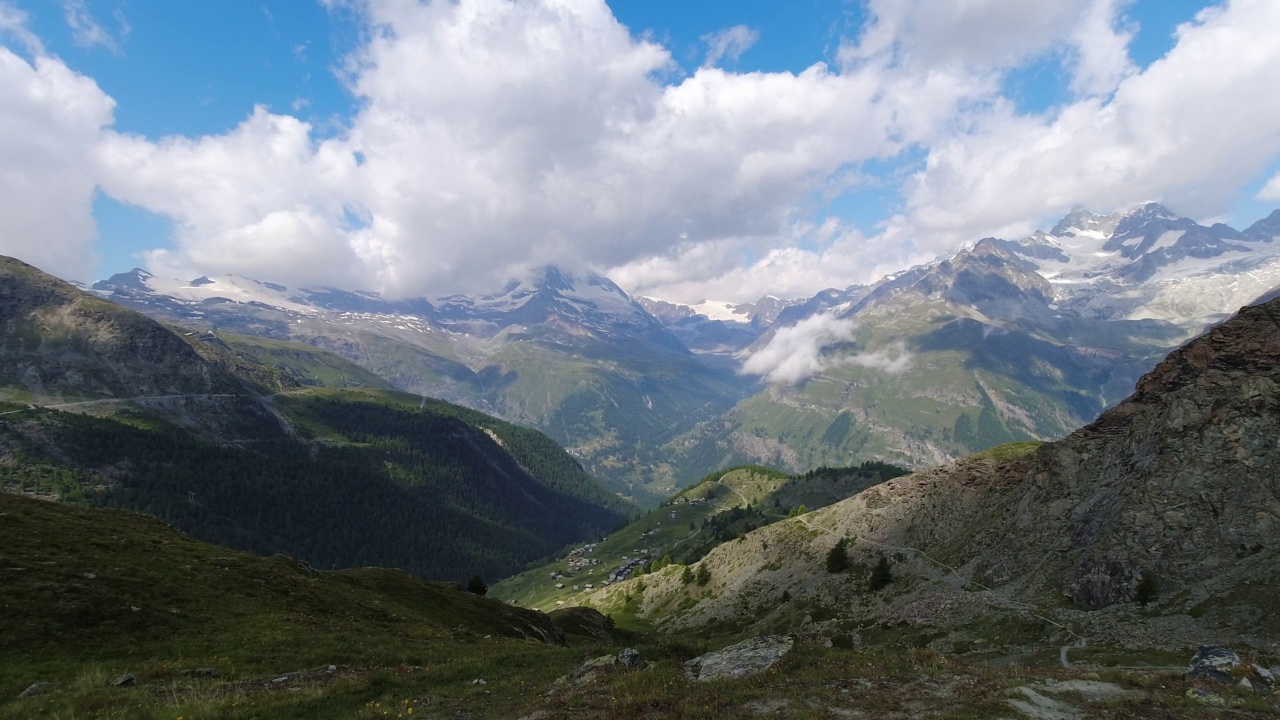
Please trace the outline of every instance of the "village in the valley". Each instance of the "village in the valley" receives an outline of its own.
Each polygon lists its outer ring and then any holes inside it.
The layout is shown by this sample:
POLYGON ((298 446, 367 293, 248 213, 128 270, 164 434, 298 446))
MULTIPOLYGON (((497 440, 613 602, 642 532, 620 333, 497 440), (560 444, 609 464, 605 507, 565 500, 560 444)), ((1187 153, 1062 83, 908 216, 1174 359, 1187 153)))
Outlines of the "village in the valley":
MULTIPOLYGON (((628 579, 638 570, 660 556, 660 548, 652 547, 631 548, 629 552, 620 556, 621 563, 609 570, 609 560, 593 556, 600 548, 599 543, 589 543, 571 550, 564 559, 566 567, 565 571, 552 571, 547 575, 555 590, 579 592, 589 591, 628 579), (596 580, 598 570, 603 570, 602 577, 596 580), (571 582, 575 579, 584 580, 590 578, 587 582, 571 582)), ((672 528, 679 521, 683 509, 701 508, 707 502, 702 498, 686 498, 682 496, 674 500, 665 517, 672 528)), ((640 532, 639 539, 654 538, 660 533, 662 522, 657 520, 657 526, 640 532)), ((556 606, 565 605, 565 600, 555 600, 556 606)))

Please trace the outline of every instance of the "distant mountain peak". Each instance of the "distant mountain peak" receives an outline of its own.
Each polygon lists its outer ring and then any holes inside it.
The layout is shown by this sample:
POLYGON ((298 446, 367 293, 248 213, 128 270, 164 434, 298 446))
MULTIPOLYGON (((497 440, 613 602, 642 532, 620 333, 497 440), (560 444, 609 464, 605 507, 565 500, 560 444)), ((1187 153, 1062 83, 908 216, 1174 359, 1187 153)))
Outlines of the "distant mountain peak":
POLYGON ((1127 217, 1162 218, 1176 220, 1180 218, 1163 205, 1157 202, 1151 201, 1135 206, 1123 214, 1127 217))
POLYGON ((1055 225, 1049 234, 1056 237, 1072 237, 1083 234, 1108 237, 1122 218, 1120 214, 1102 215, 1095 214, 1081 205, 1077 205, 1055 225))

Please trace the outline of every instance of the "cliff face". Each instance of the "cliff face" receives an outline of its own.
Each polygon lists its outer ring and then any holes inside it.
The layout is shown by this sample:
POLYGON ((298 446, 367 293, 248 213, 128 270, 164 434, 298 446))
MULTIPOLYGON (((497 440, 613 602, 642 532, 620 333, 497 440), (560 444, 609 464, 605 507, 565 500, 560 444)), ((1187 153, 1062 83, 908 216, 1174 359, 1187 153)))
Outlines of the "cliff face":
MULTIPOLYGON (((977 643, 986 631, 973 626, 1002 613, 1032 618, 1048 637, 1068 627, 1088 628, 1119 641, 1166 645, 1248 637, 1274 649, 1280 638, 1280 300, 1243 309, 1237 316, 1173 353, 1142 380, 1133 396, 1060 442, 1002 448, 877 486, 829 508, 761 529, 708 555, 709 591, 681 584, 676 569, 647 578, 639 611, 672 629, 741 621, 777 630, 822 625, 814 616, 829 618, 826 629, 902 621, 925 624, 977 643), (843 538, 855 563, 853 573, 827 574, 822 562, 831 547, 843 538), (883 591, 868 590, 870 568, 881 554, 891 559, 896 580, 883 591)), ((632 581, 596 594, 590 602, 605 609, 636 590, 632 581)))
POLYGON ((1007 545, 983 558, 984 576, 999 583, 1037 571, 1080 606, 1095 608, 1132 600, 1141 577, 1149 573, 1162 588, 1172 590, 1211 579, 1246 557, 1277 550, 1280 515, 1280 301, 1243 309, 1236 317, 1175 352, 1140 381, 1135 395, 1063 441, 1042 446, 1016 505, 1007 516, 1007 545), (1042 566, 1032 559, 1047 555, 1055 560, 1042 566))

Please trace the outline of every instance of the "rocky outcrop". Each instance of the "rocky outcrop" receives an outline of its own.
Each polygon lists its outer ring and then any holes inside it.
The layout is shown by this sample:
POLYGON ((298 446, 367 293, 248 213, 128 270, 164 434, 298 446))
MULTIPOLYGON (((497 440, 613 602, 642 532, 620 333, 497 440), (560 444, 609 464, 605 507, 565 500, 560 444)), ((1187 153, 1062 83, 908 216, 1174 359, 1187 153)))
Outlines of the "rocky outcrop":
POLYGON ((1063 441, 1042 446, 1017 501, 1006 516, 1008 541, 984 558, 987 581, 1002 581, 1000 574, 1034 576, 1088 609, 1136 600, 1145 576, 1149 592, 1165 596, 1224 574, 1246 557, 1274 558, 1280 543, 1280 447, 1274 439, 1280 434, 1280 301, 1243 309, 1237 316, 1175 352, 1141 380, 1134 395, 1063 441))
POLYGON ((1187 671, 1189 675, 1224 682, 1231 682, 1233 672, 1240 664, 1240 658, 1235 652, 1227 648, 1215 646, 1201 646, 1191 660, 1187 671))
POLYGON ((772 636, 763 636, 750 639, 714 652, 708 653, 688 661, 683 665, 686 676, 693 680, 702 681, 709 681, 727 678, 734 679, 750 676, 766 670, 774 665, 792 649, 793 641, 790 637, 772 636))

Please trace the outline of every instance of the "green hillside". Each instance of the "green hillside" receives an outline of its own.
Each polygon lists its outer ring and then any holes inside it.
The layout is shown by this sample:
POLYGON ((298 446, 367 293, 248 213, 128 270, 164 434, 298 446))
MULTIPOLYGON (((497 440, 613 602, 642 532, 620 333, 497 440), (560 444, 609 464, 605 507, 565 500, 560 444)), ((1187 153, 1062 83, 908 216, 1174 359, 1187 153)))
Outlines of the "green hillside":
MULTIPOLYGON (((422 582, 398 571, 372 568, 321 573, 286 557, 262 558, 197 542, 146 516, 112 510, 88 509, 0 494, 0 669, 0 719, 293 720, 300 718, 583 718, 756 718, 763 708, 798 708, 802 717, 926 717, 956 720, 1012 716, 1009 698, 1023 697, 1027 685, 1053 690, 1055 682, 1088 680, 1096 687, 1124 686, 1119 697, 1067 694, 1061 707, 1085 717, 1220 718, 1222 709, 1199 705, 1185 694, 1198 684, 1180 670, 1119 670, 1091 664, 1065 669, 1053 661, 1004 665, 952 656, 883 639, 854 649, 801 641, 776 667, 746 680, 689 681, 680 669, 685 661, 738 640, 731 635, 611 636, 606 619, 585 608, 546 615, 471 595, 451 585, 422 582), (586 660, 618 652, 625 645, 638 649, 645 671, 606 666, 576 681, 568 680, 586 660), (937 684, 942 696, 921 692, 937 684), (599 639, 582 630, 604 629, 599 639)), ((1231 715, 1242 718, 1274 717, 1274 698, 1235 695, 1231 715)))
MULTIPOLYGON (((403 699, 428 702, 421 686, 431 685, 430 703, 468 707, 482 691, 467 684, 474 677, 515 672, 550 683, 546 665, 572 667, 574 652, 562 646, 564 634, 547 616, 471 595, 450 584, 425 583, 399 571, 371 568, 322 573, 288 557, 258 557, 194 541, 153 518, 128 512, 79 508, 0 493, 0 661, 0 717, 381 717, 370 705, 404 708, 403 699), (29 699, 14 699, 31 684, 49 683, 49 693, 29 699), (111 680, 128 672, 136 677, 137 687, 111 687, 111 680)), ((494 682, 504 704, 523 700, 514 687, 494 682)))
POLYGON ((266 554, 284 552, 322 567, 393 566, 427 578, 465 580, 476 572, 487 578, 499 578, 577 539, 595 536, 625 520, 625 506, 592 480, 577 463, 545 436, 459 407, 400 394, 369 390, 319 390, 277 397, 275 402, 299 436, 240 446, 208 442, 137 410, 101 418, 42 409, 0 416, 0 444, 14 461, 0 464, 0 487, 90 505, 127 508, 149 512, 203 540, 266 554))
POLYGON ((361 387, 379 389, 391 389, 391 385, 381 377, 339 356, 303 343, 278 340, 235 333, 221 332, 213 336, 231 351, 253 363, 270 368, 301 386, 346 387, 361 387))
POLYGON ((572 542, 599 535, 624 523, 630 507, 591 478, 576 460, 543 434, 462 407, 388 390, 385 382, 345 360, 307 345, 170 327, 93 296, 21 262, 7 258, 0 263, 0 435, 0 490, 34 494, 80 504, 126 508, 150 513, 201 539, 266 554, 282 552, 326 568, 374 565, 397 567, 426 578, 463 581, 477 573, 488 579, 506 576, 572 542))
POLYGON ((795 471, 822 465, 842 465, 867 456, 914 467, 928 467, 1009 442, 1062 437, 1131 391, 1138 376, 1166 352, 1169 339, 1162 328, 1136 322, 1073 322, 1056 319, 999 318, 948 300, 908 291, 871 304, 850 317, 859 324, 854 340, 832 349, 821 372, 794 385, 771 385, 737 403, 731 410, 668 443, 665 450, 676 464, 692 468, 759 462, 795 471))
POLYGON ((844 468, 824 468, 794 476, 762 466, 746 466, 715 472, 599 542, 573 548, 554 561, 508 579, 492 587, 493 595, 525 606, 548 610, 564 605, 573 606, 576 598, 604 585, 620 570, 630 569, 629 576, 667 564, 692 565, 717 546, 800 511, 822 508, 874 485, 907 473, 905 469, 870 461, 859 466, 844 468))

